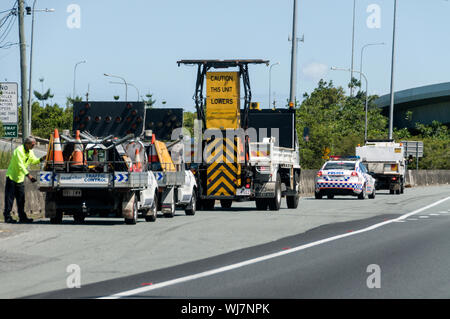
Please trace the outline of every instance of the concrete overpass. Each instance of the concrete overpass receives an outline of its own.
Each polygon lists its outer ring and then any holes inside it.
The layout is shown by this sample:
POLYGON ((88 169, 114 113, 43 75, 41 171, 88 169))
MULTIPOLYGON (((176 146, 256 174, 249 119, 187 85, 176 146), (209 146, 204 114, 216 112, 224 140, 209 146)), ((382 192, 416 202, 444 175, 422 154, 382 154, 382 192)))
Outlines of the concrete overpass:
MULTIPOLYGON (((450 82, 445 83, 435 84, 395 92, 394 99, 394 126, 398 128, 414 128, 416 122, 424 124, 431 124, 434 119, 444 124, 450 125, 450 82), (411 116, 408 120, 407 113, 412 112, 411 116)), ((378 98, 375 102, 379 107, 383 108, 382 112, 385 116, 389 116, 390 95, 388 94, 378 98)))

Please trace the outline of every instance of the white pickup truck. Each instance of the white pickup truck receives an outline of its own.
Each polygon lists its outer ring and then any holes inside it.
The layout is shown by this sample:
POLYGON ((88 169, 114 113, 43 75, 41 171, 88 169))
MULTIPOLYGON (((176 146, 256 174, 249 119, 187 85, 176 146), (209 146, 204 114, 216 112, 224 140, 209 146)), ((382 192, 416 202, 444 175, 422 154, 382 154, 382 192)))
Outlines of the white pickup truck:
POLYGON ((254 170, 253 186, 256 205, 257 209, 266 210, 268 205, 270 210, 279 210, 281 202, 281 198, 285 195, 288 208, 297 208, 299 200, 300 182, 300 175, 299 152, 296 144, 296 148, 277 147, 273 137, 267 137, 261 142, 253 142, 249 143, 249 164, 254 170))
MULTIPOLYGON (((64 215, 72 215, 75 222, 83 222, 86 216, 93 215, 108 216, 113 213, 115 217, 123 217, 126 224, 135 224, 140 211, 147 221, 152 221, 156 220, 157 208, 156 201, 158 186, 154 173, 147 170, 145 151, 139 155, 133 152, 129 158, 126 152, 127 146, 143 147, 142 143, 134 140, 128 141, 107 140, 99 143, 90 139, 78 143, 85 145, 84 156, 85 162, 83 166, 74 168, 70 161, 65 159, 64 164, 54 166, 51 160, 44 164, 39 174, 39 189, 45 193, 45 217, 50 218, 51 223, 57 224, 61 223, 64 215), (132 169, 134 163, 139 163, 140 169, 132 169)), ((68 141, 62 144, 65 149, 70 149, 74 142, 69 137, 65 137, 68 141)))

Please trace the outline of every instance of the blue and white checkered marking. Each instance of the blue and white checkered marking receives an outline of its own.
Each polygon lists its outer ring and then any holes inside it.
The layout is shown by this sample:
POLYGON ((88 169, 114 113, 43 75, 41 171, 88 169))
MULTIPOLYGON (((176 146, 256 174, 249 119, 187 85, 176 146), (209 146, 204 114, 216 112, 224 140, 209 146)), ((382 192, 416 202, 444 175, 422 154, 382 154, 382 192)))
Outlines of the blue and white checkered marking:
POLYGON ((316 183, 316 187, 319 188, 349 188, 357 190, 362 190, 362 184, 360 183, 355 183, 335 182, 325 182, 323 183, 316 183))

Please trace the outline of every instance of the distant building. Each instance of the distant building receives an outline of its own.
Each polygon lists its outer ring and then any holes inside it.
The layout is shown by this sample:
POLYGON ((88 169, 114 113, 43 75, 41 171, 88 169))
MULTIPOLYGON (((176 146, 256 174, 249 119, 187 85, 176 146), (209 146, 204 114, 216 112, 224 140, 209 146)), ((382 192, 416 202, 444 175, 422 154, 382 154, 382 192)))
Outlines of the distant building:
MULTIPOLYGON (((394 120, 393 118, 394 127, 401 128, 414 128, 416 122, 428 125, 432 123, 432 121, 436 120, 446 125, 450 125, 450 82, 424 86, 395 92, 394 97, 394 120)), ((389 116, 390 94, 386 94, 375 100, 376 105, 384 109, 382 112, 385 116, 389 116)))

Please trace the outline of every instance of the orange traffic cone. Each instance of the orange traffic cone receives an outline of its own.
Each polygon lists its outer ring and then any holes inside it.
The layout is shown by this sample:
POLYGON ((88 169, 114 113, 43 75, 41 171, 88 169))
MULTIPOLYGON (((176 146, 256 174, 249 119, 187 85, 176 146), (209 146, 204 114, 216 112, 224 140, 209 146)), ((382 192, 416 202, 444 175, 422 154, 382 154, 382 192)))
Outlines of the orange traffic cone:
POLYGON ((142 166, 139 153, 139 148, 136 148, 135 155, 135 162, 133 166, 133 171, 136 172, 141 172, 142 170, 142 166))
POLYGON ((81 144, 80 131, 76 129, 76 136, 75 138, 76 142, 74 146, 74 150, 71 157, 72 157, 71 166, 79 167, 80 166, 86 165, 86 160, 83 155, 83 145, 81 144))
POLYGON ((52 158, 49 159, 54 161, 53 162, 53 163, 59 165, 63 165, 64 163, 63 155, 58 129, 56 129, 54 130, 53 141, 53 151, 52 158))

